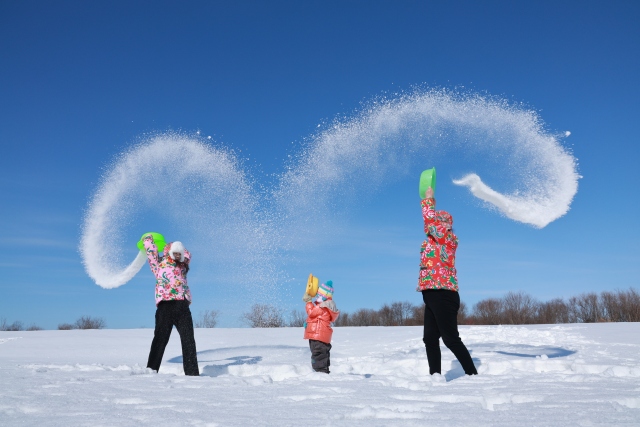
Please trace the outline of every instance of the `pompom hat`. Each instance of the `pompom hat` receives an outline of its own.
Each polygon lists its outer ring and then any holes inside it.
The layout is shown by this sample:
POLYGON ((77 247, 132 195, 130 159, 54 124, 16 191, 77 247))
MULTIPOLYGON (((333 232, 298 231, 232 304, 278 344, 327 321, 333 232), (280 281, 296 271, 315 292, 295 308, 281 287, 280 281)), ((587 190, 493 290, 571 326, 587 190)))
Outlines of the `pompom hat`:
POLYGON ((323 283, 318 287, 318 291, 317 293, 319 298, 322 298, 323 301, 327 300, 332 299, 333 293, 334 293, 333 282, 329 280, 325 282, 327 283, 323 283))

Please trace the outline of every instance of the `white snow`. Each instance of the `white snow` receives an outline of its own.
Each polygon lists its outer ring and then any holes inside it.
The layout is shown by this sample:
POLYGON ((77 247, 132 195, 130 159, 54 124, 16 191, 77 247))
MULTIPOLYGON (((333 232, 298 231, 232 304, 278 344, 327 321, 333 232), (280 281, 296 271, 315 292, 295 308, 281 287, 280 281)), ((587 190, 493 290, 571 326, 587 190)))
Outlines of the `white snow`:
POLYGON ((466 377, 448 349, 442 346, 444 375, 429 376, 420 327, 391 327, 335 328, 330 375, 313 372, 310 366, 310 353, 301 328, 263 329, 196 329, 200 377, 183 376, 179 338, 174 330, 158 375, 144 368, 153 333, 152 329, 0 332, 0 426, 30 425, 47 426, 325 426, 558 426, 595 426, 640 425, 640 323, 600 324, 516 326, 461 326, 461 335, 478 366, 479 376, 466 377))

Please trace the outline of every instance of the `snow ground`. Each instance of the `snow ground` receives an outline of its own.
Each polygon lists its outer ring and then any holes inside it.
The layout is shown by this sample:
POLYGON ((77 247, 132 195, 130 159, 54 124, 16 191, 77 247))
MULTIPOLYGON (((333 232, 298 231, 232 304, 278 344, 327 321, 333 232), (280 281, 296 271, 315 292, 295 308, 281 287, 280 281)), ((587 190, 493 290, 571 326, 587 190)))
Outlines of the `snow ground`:
POLYGON ((0 425, 5 426, 322 426, 621 426, 640 426, 640 323, 515 326, 463 326, 459 330, 477 365, 480 376, 466 377, 448 349, 442 347, 444 376, 429 376, 420 327, 335 328, 330 375, 313 372, 310 366, 310 353, 301 328, 263 329, 196 329, 196 337, 201 377, 184 377, 178 333, 174 330, 158 375, 144 368, 153 333, 152 329, 12 332, 0 332, 0 425))

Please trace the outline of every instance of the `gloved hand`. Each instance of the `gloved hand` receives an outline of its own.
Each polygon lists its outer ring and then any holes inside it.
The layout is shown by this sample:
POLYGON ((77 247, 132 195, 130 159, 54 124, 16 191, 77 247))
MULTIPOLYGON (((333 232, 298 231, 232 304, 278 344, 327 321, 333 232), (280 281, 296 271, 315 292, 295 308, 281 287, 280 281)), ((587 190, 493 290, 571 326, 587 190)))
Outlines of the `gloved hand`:
POLYGON ((311 302, 313 298, 309 294, 305 292, 305 293, 302 298, 303 301, 306 302, 311 302))

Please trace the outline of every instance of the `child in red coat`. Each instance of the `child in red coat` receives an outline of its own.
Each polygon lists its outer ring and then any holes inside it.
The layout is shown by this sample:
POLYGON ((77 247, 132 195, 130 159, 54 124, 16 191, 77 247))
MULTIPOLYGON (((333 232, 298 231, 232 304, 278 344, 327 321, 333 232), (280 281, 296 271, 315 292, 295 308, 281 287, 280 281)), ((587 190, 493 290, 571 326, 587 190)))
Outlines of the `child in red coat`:
POLYGON ((304 339, 308 339, 312 355, 311 360, 313 369, 318 372, 329 373, 331 341, 333 331, 331 324, 339 317, 339 312, 332 297, 334 291, 331 280, 318 286, 317 298, 315 303, 311 302, 312 298, 306 291, 302 300, 306 302, 306 310, 308 317, 305 323, 305 328, 304 339))

